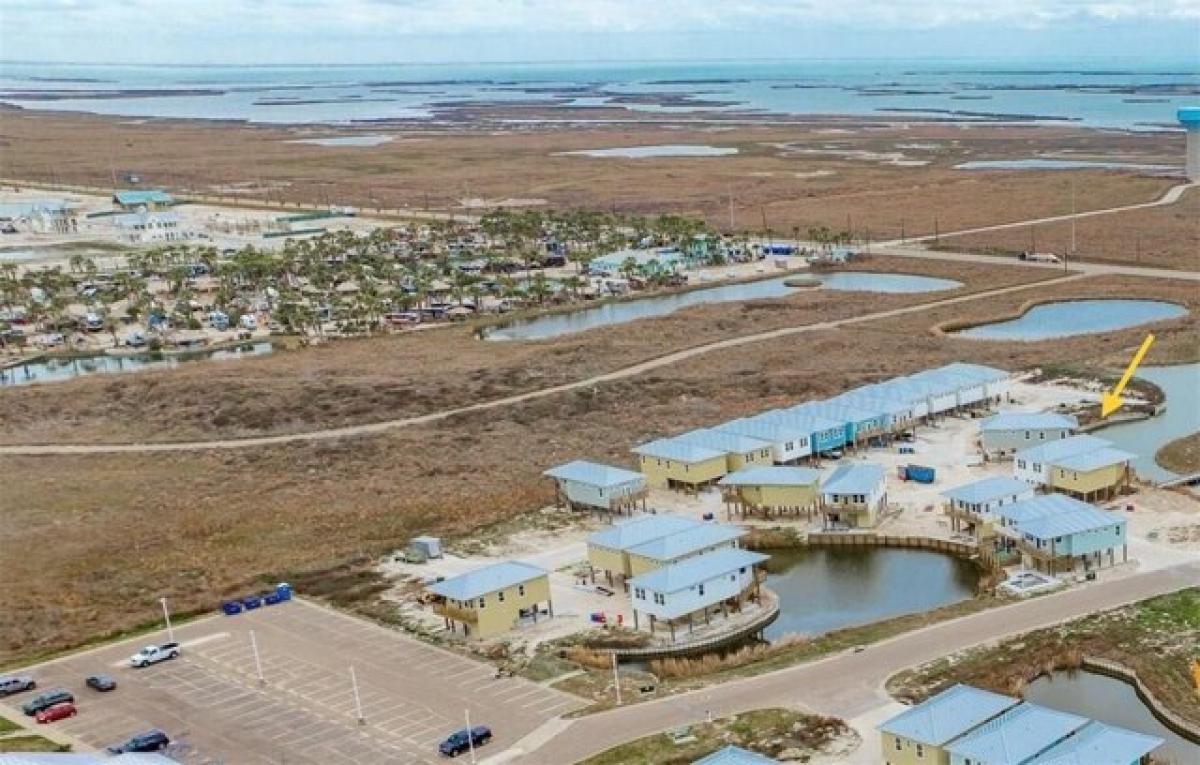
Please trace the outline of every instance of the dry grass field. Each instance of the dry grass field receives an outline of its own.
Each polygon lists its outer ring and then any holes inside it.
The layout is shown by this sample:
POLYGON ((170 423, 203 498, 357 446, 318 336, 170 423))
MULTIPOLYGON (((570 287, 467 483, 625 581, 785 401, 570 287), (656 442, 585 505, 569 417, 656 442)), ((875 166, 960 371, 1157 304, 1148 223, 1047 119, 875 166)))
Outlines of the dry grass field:
MULTIPOLYGON (((157 597, 167 595, 179 611, 213 608, 221 596, 266 581, 333 566, 356 557, 381 555, 420 532, 453 536, 525 513, 551 500, 550 486, 539 474, 550 464, 582 457, 623 464, 633 443, 778 405, 835 393, 847 387, 958 359, 1018 368, 1040 364, 1121 365, 1144 332, 1137 328, 1102 336, 1033 343, 986 342, 940 338, 930 329, 935 323, 979 317, 981 306, 969 303, 902 318, 742 346, 635 378, 372 437, 254 449, 182 453, 0 458, 5 500, 0 532, 0 558, 5 561, 4 613, 14 616, 0 622, 0 663, 26 659, 156 618, 157 597)), ((1142 294, 1177 299, 1200 311, 1200 298, 1192 284, 1106 277, 1081 280, 1046 289, 1046 295, 1088 297, 1142 294)), ((1156 360, 1200 358, 1200 328, 1187 318, 1157 326, 1156 360)), ((1017 308, 1025 297, 1011 296, 982 307, 999 315, 1017 308)), ((703 311, 732 311, 725 320, 736 323, 747 307, 727 306, 703 311)), ((150 396, 158 385, 172 386, 168 372, 136 396, 150 396)), ((59 405, 69 408, 78 391, 63 385, 59 405)), ((597 336, 629 334, 622 329, 598 331, 597 336)), ((676 318, 647 325, 666 330, 676 318)), ((94 433, 105 418, 86 425, 94 433)), ((1022 270, 997 270, 995 278, 1022 270)))
POLYGON ((956 291, 908 295, 855 295, 825 290, 801 290, 785 298, 696 307, 640 324, 570 335, 538 342, 485 342, 475 338, 472 326, 458 326, 371 339, 344 341, 232 363, 191 364, 153 375, 93 376, 50 386, 36 385, 6 390, 0 416, 0 443, 177 440, 286 433, 418 415, 581 379, 681 349, 737 335, 840 318, 986 289, 1050 278, 1058 273, 1011 267, 877 257, 861 262, 856 268, 946 276, 965 284, 956 291), (654 332, 638 331, 638 326, 654 326, 654 332))
MULTIPOLYGON (((1168 133, 1124 134, 1059 127, 971 125, 816 117, 778 125, 748 120, 703 126, 660 119, 629 125, 542 124, 535 127, 490 122, 497 117, 566 119, 570 114, 507 109, 503 114, 476 114, 452 128, 414 125, 369 127, 395 135, 396 141, 373 147, 326 147, 286 142, 317 129, 163 120, 131 121, 90 115, 0 111, 0 177, 109 186, 114 169, 136 169, 147 183, 207 193, 235 190, 241 199, 470 212, 462 200, 543 200, 546 209, 591 208, 650 215, 667 212, 705 216, 715 226, 730 228, 730 199, 735 230, 771 230, 785 235, 820 224, 880 240, 1070 213, 1070 185, 1074 178, 1079 211, 1153 200, 1179 179, 1106 171, 964 171, 953 166, 965 160, 1058 156, 1179 165, 1184 137, 1168 133), (738 148, 738 155, 712 158, 604 159, 562 155, 565 151, 661 143, 697 143, 738 148)), ((1185 266, 1196 248, 1171 240, 1146 244, 1144 263, 1185 266)), ((1104 234, 1107 258, 1134 251, 1134 232, 1117 230, 1104 234)))
MULTIPOLYGON (((1076 220, 1076 250, 1080 259, 1159 266, 1195 271, 1200 269, 1200 191, 1192 189, 1173 205, 1076 220)), ((942 248, 955 251, 976 251, 992 253, 1014 253, 1035 248, 1042 252, 1070 253, 1071 225, 1069 221, 1028 227, 946 238, 941 243, 942 248)))

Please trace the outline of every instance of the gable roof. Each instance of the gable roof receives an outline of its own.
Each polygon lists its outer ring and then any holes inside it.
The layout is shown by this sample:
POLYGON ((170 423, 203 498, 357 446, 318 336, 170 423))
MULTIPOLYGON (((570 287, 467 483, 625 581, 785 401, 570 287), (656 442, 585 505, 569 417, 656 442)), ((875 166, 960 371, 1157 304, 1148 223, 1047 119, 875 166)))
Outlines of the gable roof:
POLYGON ((1087 718, 1029 703, 1021 703, 987 722, 946 747, 950 753, 993 765, 1023 765, 1030 758, 1044 751, 1089 722, 1087 718))
POLYGON ((973 377, 984 382, 997 382, 1009 380, 1010 373, 1004 369, 978 364, 962 362, 953 362, 938 368, 946 371, 965 376, 973 377))
POLYGON ((1090 504, 1062 494, 1039 495, 999 508, 998 512, 1003 517, 1015 523, 1028 522, 1057 515, 1066 515, 1094 508, 1090 504))
POLYGON ((675 440, 688 444, 692 444, 726 453, 743 454, 770 448, 773 444, 765 440, 716 429, 698 429, 678 435, 675 440))
POLYGON ((1052 466, 1080 472, 1086 472, 1132 461, 1137 456, 1132 453, 1108 447, 1102 448, 1081 453, 1069 455, 1065 457, 1046 460, 1052 466))
POLYGON ((698 760, 693 761, 692 765, 774 765, 780 761, 732 745, 728 745, 698 760))
POLYGON ((1086 508, 1067 513, 1062 513, 1017 523, 1016 528, 1022 533, 1044 540, 1069 535, 1105 529, 1126 524, 1126 520, 1117 514, 1103 511, 1090 506, 1086 508))
POLYGON ((569 481, 602 487, 609 487, 632 483, 645 483, 645 476, 641 473, 621 468, 580 460, 576 460, 545 470, 543 475, 560 480, 569 481))
POLYGON ((615 550, 626 550, 649 541, 702 525, 700 521, 673 514, 644 514, 591 534, 587 539, 588 544, 615 550))
POLYGON ((1004 476, 996 476, 982 479, 941 492, 942 496, 962 502, 984 504, 1010 496, 1018 496, 1030 494, 1034 491, 1033 486, 1023 481, 1004 476))
POLYGON ((739 568, 751 566, 768 559, 768 555, 732 547, 725 547, 650 571, 629 579, 630 586, 647 589, 668 594, 679 591, 724 575, 739 568))
POLYGON ((773 420, 756 417, 735 420, 718 426, 717 430, 724 432, 737 434, 775 443, 784 443, 802 438, 807 439, 811 432, 805 427, 778 420, 773 420))
POLYGON ((114 200, 121 205, 162 204, 171 204, 174 200, 169 194, 162 190, 157 189, 153 190, 122 190, 114 192, 114 200))
POLYGON ((879 725, 879 730, 932 746, 941 746, 1019 703, 1017 699, 965 685, 957 684, 879 725))
POLYGON ((704 549, 733 541, 747 534, 743 529, 728 525, 712 523, 705 523, 651 540, 627 549, 630 554, 661 561, 672 561, 704 549))
POLYGON ((1163 744, 1163 739, 1093 720, 1071 736, 1030 761, 1030 765, 1128 765, 1136 762, 1163 744))
POLYGON ((640 455, 692 464, 714 459, 725 456, 725 452, 676 438, 665 438, 652 441, 633 448, 631 451, 640 455))
POLYGON ((1077 419, 1073 416, 1047 412, 1003 412, 984 419, 980 424, 981 432, 1016 430, 1075 429, 1078 425, 1077 419))
POLYGON ((729 486, 807 486, 819 483, 822 471, 810 468, 785 466, 751 465, 724 476, 718 481, 718 485, 729 486))
POLYGON ((1083 434, 1056 440, 1027 449, 1016 451, 1015 458, 1040 463, 1047 463, 1070 456, 1113 446, 1112 442, 1090 435, 1083 434))
POLYGON ((506 561, 493 564, 450 578, 427 587, 427 591, 455 600, 468 600, 540 577, 548 575, 548 571, 537 566, 517 561, 506 561))
POLYGON ((831 473, 822 486, 822 492, 826 494, 869 494, 875 491, 884 480, 884 468, 876 463, 863 462, 840 465, 831 473))

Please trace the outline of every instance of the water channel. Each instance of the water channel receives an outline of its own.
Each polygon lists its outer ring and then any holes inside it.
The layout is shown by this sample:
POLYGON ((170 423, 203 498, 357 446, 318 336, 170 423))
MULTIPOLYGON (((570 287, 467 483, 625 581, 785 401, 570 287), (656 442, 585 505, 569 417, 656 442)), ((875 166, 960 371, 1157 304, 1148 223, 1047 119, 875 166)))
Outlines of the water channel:
POLYGON ((68 358, 48 358, 31 361, 0 370, 0 387, 40 383, 59 382, 86 375, 136 372, 145 370, 171 368, 183 363, 209 360, 213 361, 230 360, 271 353, 274 349, 272 343, 265 341, 258 341, 227 348, 168 354, 157 352, 150 352, 127 355, 98 355, 68 358))
POLYGON ((976 326, 954 333, 959 336, 977 339, 1014 341, 1031 341, 1113 331, 1143 324, 1177 318, 1188 313, 1183 306, 1164 301, 1120 299, 1058 301, 1035 306, 1018 318, 976 326))
POLYGON ((1096 431, 1095 435, 1112 441, 1120 448, 1139 455, 1132 465, 1140 477, 1160 481, 1172 479, 1177 475, 1161 467, 1154 460, 1155 453, 1167 443, 1200 430, 1200 363, 1172 366, 1152 366, 1139 368, 1137 376, 1157 385, 1166 396, 1166 411, 1158 416, 1147 419, 1115 424, 1096 431))

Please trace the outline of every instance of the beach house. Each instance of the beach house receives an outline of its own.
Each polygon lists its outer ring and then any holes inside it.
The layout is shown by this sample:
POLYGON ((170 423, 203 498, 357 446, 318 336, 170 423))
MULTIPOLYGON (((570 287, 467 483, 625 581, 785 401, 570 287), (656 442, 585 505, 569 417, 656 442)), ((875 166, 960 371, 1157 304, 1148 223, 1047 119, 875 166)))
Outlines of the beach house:
POLYGON ((732 745, 728 745, 697 760, 693 761, 691 765, 777 765, 778 760, 732 745))
POLYGON ((800 414, 818 417, 842 424, 844 431, 844 444, 855 446, 867 443, 871 438, 882 436, 889 427, 889 415, 885 411, 861 404, 855 405, 838 402, 821 401, 807 403, 785 410, 800 414))
POLYGON ((803 467, 755 465, 728 474, 718 481, 726 507, 727 518, 737 514, 761 513, 765 518, 784 514, 804 514, 809 517, 819 507, 821 498, 820 489, 821 471, 803 467))
POLYGON ((1136 455, 1114 448, 1107 447, 1048 460, 1050 468, 1048 488, 1086 501, 1113 498, 1132 481, 1133 473, 1130 464, 1136 455))
POLYGON ((631 575, 635 577, 661 567, 673 564, 721 548, 737 546, 737 540, 749 533, 738 527, 714 523, 703 523, 696 526, 641 543, 626 550, 631 575))
POLYGON ((752 438, 769 443, 772 450, 772 462, 782 465, 792 464, 812 454, 811 441, 812 433, 805 424, 774 420, 760 416, 755 416, 736 420, 717 426, 716 430, 752 438))
POLYGON ((698 620, 708 624, 717 611, 728 617, 729 610, 740 611, 747 598, 758 599, 758 579, 754 567, 768 559, 766 555, 734 547, 725 547, 670 565, 661 567, 629 579, 635 630, 644 626, 654 634, 661 623, 667 627, 672 643, 677 639, 677 627, 685 623, 690 631, 698 620))
POLYGON ((1073 434, 1079 423, 1073 416, 1044 412, 1004 412, 987 418, 980 423, 980 444, 982 452, 987 456, 1001 458, 1010 457, 1018 451, 1066 438, 1073 434))
POLYGON ((434 597, 433 606, 434 612, 442 616, 449 631, 457 632, 460 627, 463 635, 478 638, 490 638, 514 629, 521 620, 528 619, 536 622, 544 604, 544 613, 553 617, 548 571, 536 566, 516 561, 498 562, 427 586, 426 591, 434 597))
POLYGON ((728 472, 726 452, 716 449, 674 439, 660 439, 635 447, 632 451, 637 456, 639 469, 645 476, 649 486, 657 488, 680 488, 690 491, 695 491, 704 486, 714 483, 728 472))
POLYGON ((884 467, 874 463, 861 462, 840 465, 830 474, 821 487, 825 528, 836 529, 870 528, 876 525, 879 514, 886 505, 887 500, 884 467))
POLYGON ((1137 765, 1150 762, 1150 754, 1164 743, 1163 739, 1093 720, 1072 734, 1029 761, 1029 765, 1137 765))
POLYGON ((124 190, 115 192, 112 201, 120 210, 127 212, 141 212, 162 210, 174 205, 175 201, 171 195, 159 189, 151 190, 124 190))
POLYGON ((591 534, 586 540, 587 556, 593 582, 597 571, 603 572, 607 581, 612 584, 619 578, 622 582, 632 575, 632 566, 629 555, 630 550, 651 541, 703 525, 700 521, 674 514, 650 514, 637 516, 591 534))
POLYGON ((647 491, 645 474, 621 468, 581 460, 577 460, 545 470, 542 474, 555 480, 556 504, 574 509, 603 510, 611 513, 632 512, 640 505, 645 511, 647 491))
POLYGON ((726 471, 730 473, 748 465, 761 464, 773 464, 773 447, 771 442, 747 436, 716 429, 697 429, 679 435, 672 440, 683 443, 723 452, 726 456, 726 471))
POLYGON ((995 511, 1001 520, 995 527, 1000 544, 1021 555, 1023 565, 1051 575, 1096 569, 1116 564, 1117 550, 1121 549, 1121 562, 1128 560, 1126 537, 1127 522, 1124 517, 1061 494, 1039 496, 1000 507, 995 511))
POLYGON ((808 433, 809 447, 809 454, 816 456, 832 451, 840 449, 846 445, 848 428, 844 421, 838 421, 797 410, 794 408, 769 410, 758 415, 753 419, 792 428, 799 432, 808 433))
POLYGON ((995 717, 947 745, 951 765, 1026 765, 1034 759, 1085 726, 1090 720, 1080 716, 1029 703, 1021 703, 995 717))
POLYGON ((881 751, 886 765, 948 765, 950 758, 946 745, 1018 704, 1017 699, 965 685, 958 684, 887 720, 878 726, 881 738, 881 751))
POLYGON ((944 491, 942 495, 947 501, 944 508, 945 514, 949 517, 952 531, 969 533, 977 540, 981 541, 995 535, 993 525, 998 519, 997 510, 1003 506, 1034 497, 1036 489, 1028 483, 1009 477, 999 476, 982 479, 944 491))
POLYGON ((1054 461, 1072 456, 1113 446, 1111 442, 1091 435, 1075 435, 1016 451, 1013 460, 1013 474, 1015 478, 1040 486, 1049 486, 1051 473, 1050 465, 1054 461))

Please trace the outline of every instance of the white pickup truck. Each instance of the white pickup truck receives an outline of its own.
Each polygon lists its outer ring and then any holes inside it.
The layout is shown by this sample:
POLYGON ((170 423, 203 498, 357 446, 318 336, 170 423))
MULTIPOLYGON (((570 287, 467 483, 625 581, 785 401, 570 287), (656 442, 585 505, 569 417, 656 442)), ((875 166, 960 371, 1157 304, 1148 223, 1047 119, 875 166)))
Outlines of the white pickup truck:
POLYGON ((181 651, 180 644, 176 642, 171 642, 158 645, 151 645, 143 648, 129 659, 129 666, 136 668, 143 668, 147 666, 178 657, 181 651))

